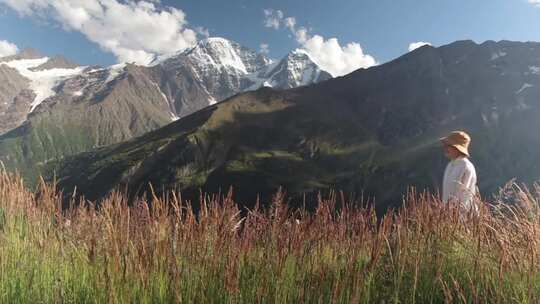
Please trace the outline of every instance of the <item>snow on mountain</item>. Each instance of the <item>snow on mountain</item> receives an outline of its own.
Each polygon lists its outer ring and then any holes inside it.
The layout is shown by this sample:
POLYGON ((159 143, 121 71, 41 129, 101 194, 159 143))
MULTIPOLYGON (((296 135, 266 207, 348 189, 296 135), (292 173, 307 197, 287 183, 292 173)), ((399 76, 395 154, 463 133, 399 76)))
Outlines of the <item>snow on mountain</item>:
POLYGON ((257 89, 264 86, 280 89, 287 89, 307 85, 331 78, 331 75, 322 70, 312 59, 306 51, 298 49, 290 53, 280 61, 274 61, 254 51, 226 39, 216 37, 202 40, 193 48, 165 59, 155 63, 169 70, 179 66, 189 66, 189 70, 193 73, 193 78, 201 84, 209 94, 207 105, 245 91, 257 89))
POLYGON ((273 62, 263 55, 244 47, 237 43, 220 37, 212 37, 200 41, 197 45, 190 49, 183 52, 167 56, 163 56, 155 61, 153 65, 163 63, 172 58, 177 57, 188 57, 195 62, 201 67, 210 66, 220 69, 224 68, 229 69, 233 69, 244 74, 252 73, 273 62))
POLYGON ((70 68, 55 68, 43 70, 36 70, 32 69, 43 65, 49 61, 49 57, 45 57, 37 59, 18 59, 0 63, 7 66, 15 69, 23 76, 30 80, 30 89, 35 93, 35 97, 31 104, 30 112, 33 112, 36 107, 47 98, 55 94, 54 87, 61 82, 61 81, 79 74, 86 68, 84 67, 70 68))
POLYGON ((265 86, 285 89, 308 85, 332 78, 330 74, 322 70, 311 57, 307 51, 301 49, 297 49, 288 54, 285 58, 266 75, 265 86))
POLYGON ((105 69, 106 70, 108 71, 108 76, 106 80, 104 81, 107 83, 114 80, 115 79, 125 71, 126 64, 125 63, 121 63, 119 64, 113 65, 105 69))
POLYGON ((177 53, 160 57, 151 64, 151 68, 159 75, 160 80, 157 81, 171 104, 175 115, 181 117, 245 91, 254 90, 264 86, 269 86, 279 89, 287 89, 310 84, 331 78, 330 74, 322 71, 305 51, 299 50, 292 52, 281 60, 276 62, 259 53, 227 39, 215 37, 201 40, 193 48, 177 53))
MULTIPOLYGON (((246 65, 244 62, 245 58, 242 58, 245 52, 238 52, 238 47, 234 47, 230 42, 224 39, 216 38, 208 39, 202 42, 189 53, 188 55, 197 59, 200 66, 208 66, 210 65, 222 68, 231 68, 245 74, 248 73, 246 65)), ((250 68, 254 68, 251 65, 250 68)))
POLYGON ((0 125, 0 134, 24 122, 29 113, 35 113, 38 106, 50 99, 52 104, 86 100, 103 99, 113 90, 116 97, 131 100, 135 97, 122 86, 132 85, 137 98, 142 98, 149 103, 166 103, 170 110, 170 116, 172 120, 178 119, 237 94, 266 86, 278 89, 287 89, 311 84, 331 78, 330 74, 320 69, 307 52, 300 50, 293 51, 279 61, 273 61, 262 54, 227 39, 216 37, 201 40, 192 48, 156 58, 149 66, 137 66, 124 63, 115 64, 108 67, 91 67, 79 66, 60 56, 50 58, 40 55, 37 51, 29 49, 13 56, 0 58, 0 66, 10 70, 0 71, 0 80, 4 79, 5 86, 0 86, 0 96, 3 106, 0 107, 0 119, 7 122, 0 125), (10 83, 17 81, 17 91, 10 83), (120 80, 127 75, 126 82, 120 80))
POLYGON ((194 48, 178 55, 189 58, 200 68, 198 72, 204 72, 224 70, 231 71, 243 76, 252 82, 249 88, 255 89, 263 85, 284 89, 314 83, 317 79, 322 70, 305 50, 299 49, 293 51, 281 60, 276 62, 254 51, 241 46, 234 42, 221 38, 216 37, 203 40, 194 48), (290 83, 277 82, 274 78, 284 72, 288 74, 290 83))

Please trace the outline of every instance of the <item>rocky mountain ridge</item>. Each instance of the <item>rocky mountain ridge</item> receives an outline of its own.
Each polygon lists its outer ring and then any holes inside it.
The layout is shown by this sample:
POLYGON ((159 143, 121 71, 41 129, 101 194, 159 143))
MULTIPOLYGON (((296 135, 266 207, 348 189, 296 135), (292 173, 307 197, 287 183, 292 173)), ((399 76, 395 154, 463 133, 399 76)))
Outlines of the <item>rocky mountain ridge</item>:
POLYGON ((46 57, 33 50, 26 50, 17 55, 0 58, 0 135, 0 159, 8 168, 21 170, 34 178, 40 171, 35 167, 49 161, 91 149, 120 142, 146 133, 217 102, 242 92, 256 89, 262 86, 273 86, 279 90, 329 79, 330 75, 304 57, 296 63, 290 56, 276 63, 262 55, 223 38, 207 38, 190 49, 156 60, 151 66, 142 66, 126 63, 119 64, 108 67, 78 66, 61 57, 46 57), (286 68, 274 71, 269 70, 282 63, 286 68))
POLYGON ((234 187, 236 201, 249 205, 260 197, 266 203, 279 187, 283 186, 293 198, 293 202, 301 203, 303 195, 336 189, 374 200, 378 208, 400 205, 402 195, 410 186, 437 191, 446 162, 437 139, 454 129, 464 129, 472 135, 472 160, 477 167, 480 189, 487 197, 514 176, 525 183, 540 180, 540 135, 537 131, 540 127, 540 43, 527 43, 504 41, 478 44, 471 41, 459 41, 439 48, 425 46, 388 63, 310 86, 283 91, 264 89, 239 95, 188 116, 172 124, 133 140, 76 156, 55 166, 56 172, 63 177, 61 185, 69 191, 75 187, 89 199, 99 199, 117 187, 126 187, 133 196, 150 190, 148 184, 160 191, 181 190, 185 198, 197 199, 199 191, 222 192, 234 187))

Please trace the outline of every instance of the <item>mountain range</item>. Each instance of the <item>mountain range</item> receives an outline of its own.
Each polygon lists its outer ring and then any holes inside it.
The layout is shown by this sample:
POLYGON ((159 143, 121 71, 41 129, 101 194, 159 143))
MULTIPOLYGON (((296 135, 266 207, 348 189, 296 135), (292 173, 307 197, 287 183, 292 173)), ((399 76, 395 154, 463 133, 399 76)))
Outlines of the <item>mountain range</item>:
POLYGON ((68 191, 76 189, 90 199, 99 199, 117 187, 126 187, 130 194, 136 195, 149 191, 151 184, 156 192, 179 190, 188 198, 197 198, 200 191, 223 192, 233 187, 237 201, 249 205, 260 199, 267 202, 281 185, 286 189, 294 202, 302 203, 302 195, 335 189, 374 200, 379 208, 398 205, 408 186, 434 190, 438 189, 446 161, 442 154, 438 138, 455 129, 467 130, 472 136, 472 161, 476 164, 481 192, 488 195, 514 176, 525 183, 540 180, 540 134, 540 43, 528 42, 490 41, 480 44, 470 41, 458 41, 441 47, 424 46, 390 62, 312 85, 286 90, 264 88, 235 96, 186 116, 166 126, 134 139, 67 158, 51 166, 62 179, 60 185, 68 191))
POLYGON ((374 200, 379 208, 401 204, 401 195, 411 186, 437 191, 445 164, 437 139, 451 130, 462 129, 472 134, 472 161, 476 164, 482 193, 488 196, 511 178, 530 183, 540 179, 537 157, 540 153, 540 137, 536 131, 540 125, 540 44, 532 42, 489 41, 479 44, 472 41, 459 41, 440 47, 425 46, 387 63, 337 78, 322 70, 304 50, 295 50, 279 61, 273 61, 236 43, 220 38, 208 38, 190 49, 158 58, 147 67, 127 63, 106 67, 81 67, 60 56, 48 58, 31 49, 0 60, 0 161, 10 170, 19 170, 31 185, 40 174, 59 178, 59 186, 68 193, 75 190, 89 199, 98 200, 120 186, 134 196, 153 190, 160 193, 180 189, 185 197, 196 199, 201 191, 222 192, 233 186, 236 200, 244 204, 269 200, 281 185, 291 196, 291 203, 302 203, 304 195, 335 189, 374 200))
POLYGON ((0 58, 0 160, 10 170, 18 170, 29 180, 34 180, 43 173, 42 168, 46 163, 59 160, 66 156, 117 143, 139 136, 236 94, 266 86, 285 89, 306 85, 330 79, 331 75, 320 68, 305 51, 295 50, 279 61, 274 61, 237 43, 221 38, 208 38, 187 50, 158 58, 149 66, 140 66, 128 63, 119 64, 108 67, 88 66, 79 66, 60 56, 49 58, 34 50, 26 50, 14 56, 0 58))

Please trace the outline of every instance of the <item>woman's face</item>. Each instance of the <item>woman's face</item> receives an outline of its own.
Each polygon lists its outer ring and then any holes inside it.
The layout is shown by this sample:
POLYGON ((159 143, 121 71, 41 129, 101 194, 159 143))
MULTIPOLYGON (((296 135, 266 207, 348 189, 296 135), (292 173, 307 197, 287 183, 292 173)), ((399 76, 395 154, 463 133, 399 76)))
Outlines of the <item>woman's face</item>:
POLYGON ((455 147, 448 145, 444 144, 443 147, 445 156, 450 159, 452 160, 457 158, 462 155, 461 154, 455 147))

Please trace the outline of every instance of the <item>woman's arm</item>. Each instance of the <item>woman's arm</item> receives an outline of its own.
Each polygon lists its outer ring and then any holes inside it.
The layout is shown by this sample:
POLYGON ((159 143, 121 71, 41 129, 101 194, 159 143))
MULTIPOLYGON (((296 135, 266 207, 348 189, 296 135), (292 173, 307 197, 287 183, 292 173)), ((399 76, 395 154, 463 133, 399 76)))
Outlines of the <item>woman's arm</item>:
POLYGON ((457 200, 461 203, 469 203, 472 198, 474 194, 471 188, 473 180, 473 171, 467 166, 463 166, 461 174, 460 172, 460 177, 458 181, 456 181, 456 191, 455 196, 457 200))

